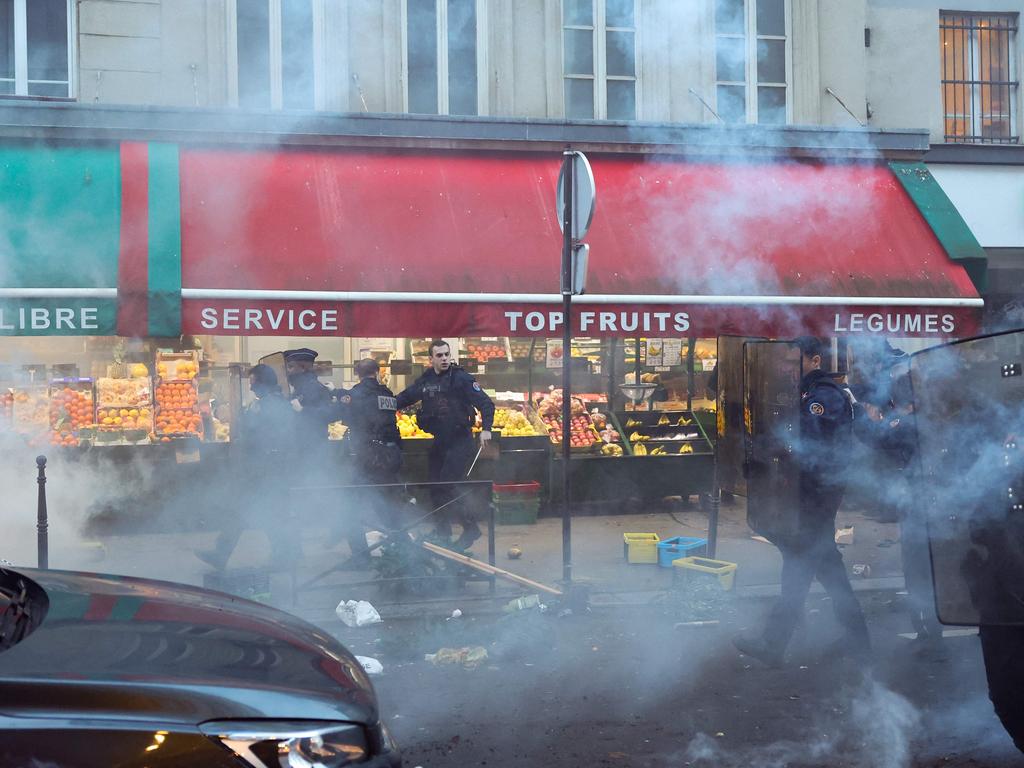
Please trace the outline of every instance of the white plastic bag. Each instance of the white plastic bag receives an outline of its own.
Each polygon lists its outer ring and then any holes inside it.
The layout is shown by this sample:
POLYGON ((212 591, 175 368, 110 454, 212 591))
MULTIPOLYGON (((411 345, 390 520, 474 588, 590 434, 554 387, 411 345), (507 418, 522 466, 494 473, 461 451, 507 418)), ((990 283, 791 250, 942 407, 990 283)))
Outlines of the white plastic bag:
MULTIPOLYGON (((372 548, 379 543, 385 540, 386 536, 382 532, 374 530, 366 532, 366 540, 368 548, 372 548)), ((383 553, 383 548, 379 546, 371 551, 371 556, 380 557, 383 553)))
POLYGON ((359 601, 349 600, 340 602, 336 609, 337 616, 349 627, 360 627, 382 622, 381 616, 369 601, 359 601))
POLYGON ((383 674, 384 669, 382 664, 376 659, 371 657, 357 656, 354 657, 361 664, 368 675, 378 675, 383 674))

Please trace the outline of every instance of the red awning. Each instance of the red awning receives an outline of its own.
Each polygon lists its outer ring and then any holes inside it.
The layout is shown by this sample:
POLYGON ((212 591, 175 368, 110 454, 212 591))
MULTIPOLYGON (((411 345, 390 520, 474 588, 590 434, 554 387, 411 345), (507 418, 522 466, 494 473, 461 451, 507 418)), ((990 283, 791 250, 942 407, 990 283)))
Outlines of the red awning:
MULTIPOLYGON (((508 153, 473 154, 352 151, 181 150, 183 330, 188 333, 373 336, 561 335, 561 299, 557 292, 561 238, 554 210, 554 190, 561 157, 508 153)), ((874 332, 890 336, 965 335, 976 331, 981 302, 964 268, 949 259, 940 242, 887 165, 797 162, 710 163, 602 156, 591 158, 599 196, 588 242, 591 246, 588 295, 574 299, 574 332, 580 335, 711 335, 726 333, 785 336, 806 333, 874 332)))

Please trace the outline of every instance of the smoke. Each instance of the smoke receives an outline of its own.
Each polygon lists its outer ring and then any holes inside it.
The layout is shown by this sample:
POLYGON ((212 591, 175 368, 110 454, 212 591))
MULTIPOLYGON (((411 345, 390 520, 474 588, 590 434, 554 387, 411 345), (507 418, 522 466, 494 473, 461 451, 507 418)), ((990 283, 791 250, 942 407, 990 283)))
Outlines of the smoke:
POLYGON ((63 569, 117 570, 118 562, 105 561, 102 550, 88 544, 84 532, 92 517, 113 507, 123 514, 126 501, 134 491, 144 500, 146 490, 154 488, 153 479, 159 468, 139 453, 117 466, 98 467, 87 460, 80 460, 63 451, 31 449, 15 437, 0 442, 5 457, 0 466, 0 487, 4 488, 4 520, 5 534, 0 550, 0 557, 14 564, 29 567, 36 567, 38 490, 36 456, 41 453, 47 457, 45 486, 48 516, 48 536, 51 567, 63 569))
POLYGON ((800 741, 782 741, 732 751, 704 732, 694 737, 681 757, 681 764, 700 766, 759 768, 783 768, 806 765, 869 765, 875 768, 905 768, 910 765, 912 742, 921 721, 921 715, 913 703, 869 676, 854 692, 845 691, 830 701, 822 702, 818 712, 838 711, 838 718, 825 718, 820 716, 807 725, 808 738, 800 741))

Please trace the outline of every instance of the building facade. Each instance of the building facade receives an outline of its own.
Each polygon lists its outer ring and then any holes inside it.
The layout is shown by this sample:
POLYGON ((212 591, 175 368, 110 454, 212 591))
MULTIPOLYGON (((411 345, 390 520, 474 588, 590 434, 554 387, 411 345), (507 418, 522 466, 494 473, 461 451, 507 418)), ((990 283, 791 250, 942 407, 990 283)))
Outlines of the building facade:
POLYGON ((1024 251, 1024 177, 1022 173, 1019 17, 1024 0, 960 0, 949 6, 926 0, 0 0, 0 98, 65 100, 98 105, 131 105, 275 115, 275 127, 310 115, 408 113, 459 117, 566 120, 565 136, 586 135, 593 119, 642 128, 643 141, 650 142, 658 125, 751 123, 859 129, 927 129, 931 148, 924 159, 991 259, 990 315, 994 322, 1017 306, 1018 266, 1024 251))
POLYGON ((66 97, 89 103, 364 112, 389 112, 666 122, 749 122, 847 126, 863 121, 882 127, 931 127, 938 117, 938 43, 927 67, 914 58, 913 99, 902 98, 885 73, 904 73, 906 24, 915 24, 912 34, 938 40, 938 11, 901 9, 898 3, 855 0, 346 0, 4 0, 0 5, 0 67, 0 93, 29 97, 66 97))
POLYGON ((933 143, 1019 144, 1020 0, 959 0, 955 8, 920 0, 296 0, 2 0, 0 14, 0 94, 28 97, 65 97, 88 103, 269 109, 698 123, 731 122, 928 129, 933 143))

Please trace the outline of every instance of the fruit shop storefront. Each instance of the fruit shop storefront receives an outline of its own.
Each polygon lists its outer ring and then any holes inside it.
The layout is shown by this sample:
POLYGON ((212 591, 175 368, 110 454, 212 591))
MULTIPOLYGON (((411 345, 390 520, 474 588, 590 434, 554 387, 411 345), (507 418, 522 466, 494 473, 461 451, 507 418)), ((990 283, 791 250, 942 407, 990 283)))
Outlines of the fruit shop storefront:
MULTIPOLYGON (((231 431, 247 399, 247 367, 282 348, 315 347, 321 379, 336 387, 351 386, 354 361, 375 356, 396 392, 426 366, 429 338, 443 337, 499 405, 500 457, 475 472, 502 482, 540 481, 548 492, 560 488, 560 368, 572 365, 574 495, 582 499, 655 498, 710 490, 716 429, 713 383, 719 336, 876 335, 930 343, 978 331, 985 257, 924 166, 915 160, 927 145, 922 136, 879 134, 867 153, 821 131, 735 134, 708 127, 669 146, 659 136, 624 153, 613 132, 573 144, 589 153, 598 192, 586 295, 573 299, 571 350, 562 349, 561 297, 557 292, 561 239, 553 200, 566 124, 537 141, 515 121, 456 122, 366 118, 347 134, 325 121, 313 141, 308 133, 191 134, 177 112, 157 132, 124 109, 116 141, 94 141, 81 127, 63 127, 64 112, 30 111, 13 138, 0 146, 7 196, 2 200, 12 255, 0 271, 0 327, 7 430, 21 440, 71 453, 165 463, 198 479, 217 472, 230 453, 231 431)), ((409 413, 400 422, 410 481, 424 477, 426 436, 409 413)), ((340 462, 344 460, 344 424, 330 427, 340 462)), ((88 107, 63 108, 89 117, 88 107)))

